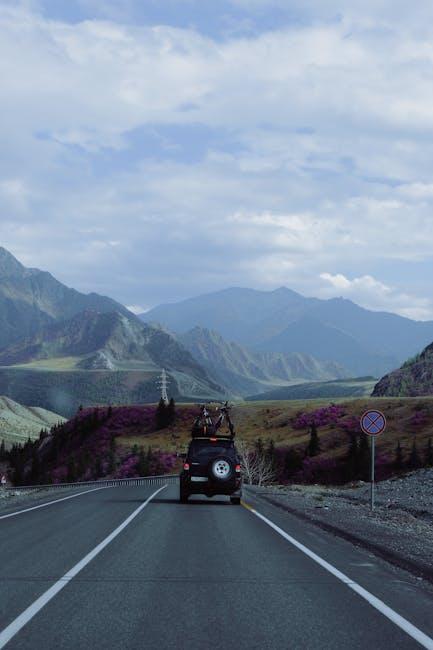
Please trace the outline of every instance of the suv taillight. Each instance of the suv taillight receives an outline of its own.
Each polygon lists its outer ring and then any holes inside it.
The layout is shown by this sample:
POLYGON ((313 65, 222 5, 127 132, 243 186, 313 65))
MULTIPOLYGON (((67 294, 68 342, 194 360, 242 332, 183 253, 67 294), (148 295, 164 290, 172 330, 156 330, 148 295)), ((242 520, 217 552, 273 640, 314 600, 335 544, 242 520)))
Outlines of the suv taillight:
POLYGON ((242 472, 241 471, 241 467, 239 463, 237 466, 236 464, 235 471, 238 473, 242 472))
POLYGON ((188 471, 190 468, 190 467, 189 463, 184 463, 184 470, 188 471))

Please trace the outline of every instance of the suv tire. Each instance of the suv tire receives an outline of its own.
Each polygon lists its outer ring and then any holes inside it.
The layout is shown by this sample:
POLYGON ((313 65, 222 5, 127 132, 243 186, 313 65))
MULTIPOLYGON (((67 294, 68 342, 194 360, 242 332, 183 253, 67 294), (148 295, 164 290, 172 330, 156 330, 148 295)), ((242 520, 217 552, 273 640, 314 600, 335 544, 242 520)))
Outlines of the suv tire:
POLYGON ((179 499, 181 503, 187 503, 189 495, 188 491, 181 485, 180 488, 180 497, 179 499))
POLYGON ((234 505, 240 505, 241 503, 241 497, 237 496, 231 496, 230 499, 231 504, 234 505))

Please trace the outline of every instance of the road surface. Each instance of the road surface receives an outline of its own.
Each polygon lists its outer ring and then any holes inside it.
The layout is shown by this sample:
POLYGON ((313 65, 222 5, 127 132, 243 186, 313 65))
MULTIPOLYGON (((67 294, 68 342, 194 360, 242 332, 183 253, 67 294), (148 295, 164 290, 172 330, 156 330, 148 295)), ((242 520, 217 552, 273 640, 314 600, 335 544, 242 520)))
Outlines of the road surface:
POLYGON ((0 648, 33 650, 90 649, 231 649, 390 649, 433 648, 433 592, 428 586, 360 549, 250 496, 246 500, 265 520, 246 507, 230 505, 226 497, 193 497, 188 504, 178 504, 176 486, 168 486, 148 501, 157 487, 133 487, 101 489, 6 518, 0 512, 0 648), (379 609, 368 601, 368 596, 378 599, 379 609))

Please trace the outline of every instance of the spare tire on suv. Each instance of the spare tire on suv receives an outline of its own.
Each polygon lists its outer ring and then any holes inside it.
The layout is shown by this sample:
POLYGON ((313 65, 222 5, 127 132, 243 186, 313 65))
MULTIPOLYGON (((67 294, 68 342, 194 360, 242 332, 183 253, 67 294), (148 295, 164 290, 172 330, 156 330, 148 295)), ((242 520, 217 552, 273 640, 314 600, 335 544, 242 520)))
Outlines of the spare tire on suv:
POLYGON ((234 470, 233 463, 231 459, 227 457, 218 457, 210 461, 208 473, 212 481, 213 480, 222 481, 226 481, 230 479, 234 474, 234 470))

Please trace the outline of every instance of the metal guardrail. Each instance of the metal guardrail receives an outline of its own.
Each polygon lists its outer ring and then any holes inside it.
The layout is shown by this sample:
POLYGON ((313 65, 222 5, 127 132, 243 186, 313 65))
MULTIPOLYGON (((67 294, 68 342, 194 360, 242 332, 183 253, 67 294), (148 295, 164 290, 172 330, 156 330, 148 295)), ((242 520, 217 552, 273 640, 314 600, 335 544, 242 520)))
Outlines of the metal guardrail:
POLYGON ((171 474, 169 475, 151 476, 119 479, 105 479, 94 481, 87 481, 71 483, 57 483, 42 485, 8 486, 3 489, 8 491, 25 490, 50 489, 75 488, 90 487, 112 487, 135 486, 149 485, 149 486, 165 484, 177 484, 179 477, 178 475, 171 474))

